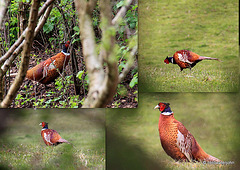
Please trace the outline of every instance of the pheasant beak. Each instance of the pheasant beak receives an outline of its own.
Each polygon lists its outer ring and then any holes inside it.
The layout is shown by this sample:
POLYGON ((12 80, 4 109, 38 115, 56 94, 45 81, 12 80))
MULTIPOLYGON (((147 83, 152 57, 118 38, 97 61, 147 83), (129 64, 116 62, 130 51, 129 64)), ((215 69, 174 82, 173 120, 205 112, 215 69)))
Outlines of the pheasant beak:
POLYGON ((42 126, 42 123, 38 124, 41 126, 42 126))
POLYGON ((158 105, 153 108, 155 109, 159 109, 161 107, 158 105))

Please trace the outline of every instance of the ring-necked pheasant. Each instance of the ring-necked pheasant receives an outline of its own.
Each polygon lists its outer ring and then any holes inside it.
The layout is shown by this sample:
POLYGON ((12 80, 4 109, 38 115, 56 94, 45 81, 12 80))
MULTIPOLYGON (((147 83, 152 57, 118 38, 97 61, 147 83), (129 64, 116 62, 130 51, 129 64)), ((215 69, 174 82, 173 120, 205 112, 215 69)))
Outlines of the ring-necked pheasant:
POLYGON ((167 64, 171 63, 174 64, 178 64, 182 72, 183 69, 190 68, 190 70, 199 62, 203 60, 216 60, 220 61, 219 59, 215 58, 201 56, 191 51, 187 50, 181 50, 174 53, 173 57, 165 57, 167 58, 163 61, 167 64))
POLYGON ((48 123, 44 122, 43 122, 38 125, 41 125, 43 127, 41 131, 41 135, 44 141, 47 146, 55 146, 62 143, 65 143, 72 144, 66 140, 62 138, 61 137, 57 132, 58 131, 56 131, 52 129, 48 129, 48 123))
POLYGON ((183 124, 175 119, 173 113, 170 108, 168 103, 160 103, 153 109, 159 109, 160 113, 161 112, 159 120, 159 130, 160 140, 163 148, 167 154, 175 160, 180 161, 185 161, 189 162, 196 161, 216 162, 220 162, 220 160, 210 155, 209 155, 202 149, 193 136, 184 126, 183 124))
POLYGON ((70 58, 70 54, 68 53, 67 52, 70 42, 68 40, 64 46, 62 51, 56 55, 40 63, 34 67, 28 70, 26 74, 26 77, 31 80, 37 81, 43 84, 48 84, 52 82, 59 76, 59 72, 62 72, 63 68, 67 65, 70 58))

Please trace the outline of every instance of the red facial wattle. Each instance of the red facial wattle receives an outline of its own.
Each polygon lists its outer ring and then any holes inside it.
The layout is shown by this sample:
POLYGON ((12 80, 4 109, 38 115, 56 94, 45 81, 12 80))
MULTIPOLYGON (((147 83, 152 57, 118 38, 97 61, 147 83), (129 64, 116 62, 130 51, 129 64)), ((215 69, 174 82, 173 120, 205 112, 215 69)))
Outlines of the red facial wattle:
POLYGON ((165 64, 169 64, 169 60, 167 59, 165 59, 164 62, 165 64))
POLYGON ((166 106, 162 104, 161 104, 159 109, 161 112, 164 111, 166 106))

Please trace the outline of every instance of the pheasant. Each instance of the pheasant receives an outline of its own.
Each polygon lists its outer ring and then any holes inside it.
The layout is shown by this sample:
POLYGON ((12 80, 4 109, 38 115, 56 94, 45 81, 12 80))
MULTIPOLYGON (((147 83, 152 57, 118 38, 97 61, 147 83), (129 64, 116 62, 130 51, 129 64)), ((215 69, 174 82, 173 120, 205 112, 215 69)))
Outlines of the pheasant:
POLYGON ((55 146, 62 143, 65 143, 72 144, 66 140, 62 138, 61 137, 57 132, 57 131, 50 129, 48 129, 48 123, 44 122, 43 122, 38 125, 41 125, 43 127, 41 131, 41 135, 44 141, 47 146, 55 146))
POLYGON ((59 71, 62 72, 63 68, 67 65, 70 58, 70 54, 68 53, 67 52, 70 42, 68 40, 64 46, 62 51, 56 55, 40 63, 27 71, 26 76, 28 79, 33 80, 39 82, 43 84, 48 84, 54 81, 59 75, 59 71))
POLYGON ((160 113, 161 112, 159 120, 159 130, 160 140, 163 148, 168 155, 172 158, 177 161, 183 161, 190 162, 195 161, 204 162, 202 161, 211 162, 220 162, 220 160, 210 155, 209 155, 202 149, 193 136, 184 126, 181 122, 177 121, 174 117, 174 115, 169 106, 171 104, 167 103, 160 103, 153 109, 159 109, 160 113))
POLYGON ((220 61, 219 59, 215 58, 201 56, 191 51, 187 50, 181 50, 174 53, 173 57, 166 57, 165 61, 164 59, 165 64, 169 64, 170 63, 174 64, 178 64, 178 67, 179 65, 181 72, 183 69, 190 68, 191 71, 191 67, 192 68, 199 62, 203 60, 216 60, 220 61))

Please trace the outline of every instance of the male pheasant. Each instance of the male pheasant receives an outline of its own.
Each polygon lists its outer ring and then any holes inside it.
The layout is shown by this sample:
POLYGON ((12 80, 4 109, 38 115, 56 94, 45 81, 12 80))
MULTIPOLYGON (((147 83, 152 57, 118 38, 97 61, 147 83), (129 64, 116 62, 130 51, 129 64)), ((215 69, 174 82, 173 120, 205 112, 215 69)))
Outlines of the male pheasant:
POLYGON ((41 131, 41 135, 44 141, 47 146, 55 146, 62 143, 65 143, 72 144, 66 140, 62 138, 61 137, 57 132, 57 131, 50 129, 48 129, 48 123, 44 122, 43 122, 38 125, 41 125, 43 127, 41 131))
POLYGON ((59 72, 62 72, 63 68, 67 65, 70 58, 70 54, 68 53, 67 52, 70 42, 68 40, 64 46, 62 51, 56 55, 40 63, 27 71, 26 76, 28 79, 33 80, 39 82, 43 84, 48 84, 52 82, 59 76, 59 72))
POLYGON ((201 161, 212 162, 220 162, 220 160, 212 156, 207 154, 200 146, 195 139, 191 133, 185 128, 183 124, 175 119, 173 113, 170 108, 168 103, 160 103, 153 109, 159 109, 161 112, 159 120, 159 130, 160 140, 163 148, 167 154, 175 160, 178 161, 185 161, 189 162, 196 161, 203 162, 201 161))
POLYGON ((182 72, 183 69, 190 68, 190 70, 199 62, 203 60, 216 60, 220 61, 219 59, 215 58, 201 56, 191 51, 187 50, 181 50, 174 53, 173 57, 165 57, 167 58, 163 61, 167 64, 171 63, 174 64, 178 64, 182 72))

